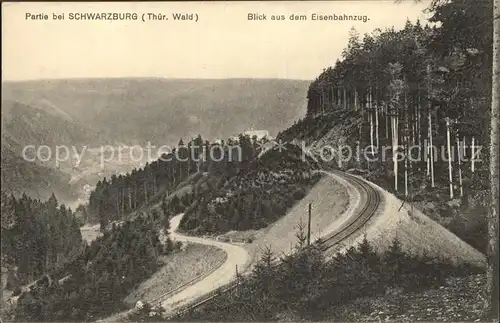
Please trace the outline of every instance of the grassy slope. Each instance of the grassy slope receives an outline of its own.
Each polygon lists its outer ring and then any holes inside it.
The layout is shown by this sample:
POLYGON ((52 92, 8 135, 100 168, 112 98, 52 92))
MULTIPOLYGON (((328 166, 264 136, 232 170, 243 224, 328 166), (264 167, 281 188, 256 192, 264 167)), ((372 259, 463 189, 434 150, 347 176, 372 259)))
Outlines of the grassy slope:
POLYGON ((287 213, 286 215, 277 221, 271 226, 256 233, 254 242, 248 246, 253 256, 257 259, 263 250, 268 247, 277 255, 290 252, 291 246, 295 246, 298 240, 295 235, 297 232, 297 227, 300 222, 307 223, 307 214, 308 204, 312 202, 311 230, 312 241, 325 234, 325 229, 337 218, 343 215, 349 204, 349 197, 347 194, 347 189, 329 176, 324 176, 318 183, 313 186, 305 197, 294 205, 287 213))
POLYGON ((218 266, 225 259, 226 255, 224 251, 216 247, 196 244, 188 244, 184 250, 167 256, 160 257, 160 260, 164 260, 165 265, 156 271, 150 278, 143 282, 124 299, 125 303, 132 307, 139 300, 151 302, 158 297, 188 282, 218 266))
MULTIPOLYGON (((469 206, 464 208, 459 200, 447 201, 446 194, 441 194, 441 198, 437 198, 438 193, 436 188, 434 191, 424 191, 414 197, 417 202, 414 203, 415 208, 419 209, 443 226, 457 235, 478 250, 482 250, 486 236, 481 234, 482 225, 485 215, 484 210, 481 206, 481 192, 476 192, 470 189, 469 206)), ((303 120, 293 127, 287 129, 282 134, 283 140, 297 140, 302 141, 313 150, 326 146, 337 147, 343 145, 350 145, 355 152, 355 141, 358 137, 358 131, 359 115, 352 111, 334 111, 336 112, 310 120, 303 120)), ((382 167, 367 173, 368 179, 389 191, 392 187, 392 182, 386 178, 390 171, 382 167)), ((357 168, 361 166, 355 162, 341 164, 342 169, 357 168)), ((332 161, 330 166, 339 167, 336 162, 332 161)), ((402 204, 395 201, 395 205, 399 203, 398 208, 402 204)), ((404 187, 404 183, 400 183, 400 187, 404 187)), ((400 175, 401 180, 405 179, 400 175)))
POLYGON ((376 216, 367 223, 367 229, 347 241, 345 246, 354 245, 360 242, 363 234, 366 234, 367 238, 377 251, 382 252, 388 248, 396 237, 401 242, 403 250, 408 251, 409 253, 421 255, 425 254, 433 258, 448 259, 455 263, 467 263, 475 265, 479 267, 484 267, 486 263, 485 256, 463 241, 458 237, 435 221, 431 219, 415 208, 412 210, 408 205, 404 205, 401 209, 402 201, 378 186, 374 185, 383 197, 383 202, 376 216))

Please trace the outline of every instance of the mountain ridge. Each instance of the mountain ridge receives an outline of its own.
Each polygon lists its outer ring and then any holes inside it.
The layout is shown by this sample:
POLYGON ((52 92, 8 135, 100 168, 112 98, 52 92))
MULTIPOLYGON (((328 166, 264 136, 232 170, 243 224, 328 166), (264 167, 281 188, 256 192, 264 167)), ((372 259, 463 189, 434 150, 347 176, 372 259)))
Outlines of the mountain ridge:
POLYGON ((210 139, 230 137, 259 123, 273 135, 305 113, 306 101, 305 95, 309 81, 304 81, 277 79, 177 79, 155 78, 83 78, 34 81, 15 81, 3 82, 3 99, 13 99, 38 109, 56 111, 82 123, 88 124, 115 142, 125 142, 131 144, 151 142, 165 144, 177 143, 180 138, 194 137, 199 133, 210 139), (168 129, 163 128, 162 122, 167 125, 168 129), (235 121, 234 115, 240 116, 235 121))
MULTIPOLYGON (((306 91, 311 81, 272 79, 183 79, 149 78, 77 78, 71 79, 31 80, 23 81, 2 81, 2 143, 7 149, 2 151, 6 160, 13 161, 15 156, 20 158, 22 149, 27 145, 54 147, 58 145, 97 147, 104 145, 144 145, 148 144, 175 146, 180 139, 187 140, 200 134, 209 140, 229 138, 258 125, 274 136, 283 128, 289 126, 306 112, 306 91)), ((33 163, 23 162, 17 167, 14 162, 2 165, 2 182, 18 189, 35 185, 27 181, 51 182, 51 186, 42 184, 43 189, 61 187, 60 192, 67 191, 67 183, 58 183, 47 180, 56 169, 54 163, 33 163), (24 174, 37 173, 36 177, 30 176, 23 180, 24 174), (42 177, 45 171, 48 178, 35 178, 42 177)), ((62 172, 57 178, 66 178, 62 172)))

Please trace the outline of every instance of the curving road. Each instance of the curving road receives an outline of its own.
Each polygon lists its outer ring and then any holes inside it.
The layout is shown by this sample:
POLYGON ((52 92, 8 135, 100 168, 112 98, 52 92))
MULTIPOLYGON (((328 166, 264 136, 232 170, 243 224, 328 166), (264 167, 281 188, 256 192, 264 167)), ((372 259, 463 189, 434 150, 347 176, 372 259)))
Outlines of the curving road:
MULTIPOLYGON (((166 310, 164 314, 168 317, 172 317, 176 314, 198 306, 215 297, 217 290, 224 292, 234 287, 236 267, 239 273, 248 273, 247 269, 251 269, 252 259, 246 249, 242 246, 199 237, 187 236, 176 232, 183 215, 179 214, 170 220, 171 230, 170 236, 172 240, 210 245, 223 249, 227 254, 227 259, 221 266, 204 278, 193 284, 189 284, 174 294, 166 295, 153 303, 163 306, 166 310)), ((345 240, 360 232, 360 230, 375 213, 379 205, 380 198, 377 192, 365 181, 356 176, 337 170, 333 170, 329 172, 322 171, 346 187, 349 195, 349 208, 344 212, 343 216, 336 219, 324 230, 320 241, 316 241, 317 245, 324 251, 340 244, 345 240)), ((120 314, 102 321, 119 321, 125 313, 120 314)))
POLYGON ((171 231, 170 238, 176 241, 197 243, 214 246, 223 249, 227 254, 227 259, 220 267, 203 279, 189 286, 175 294, 160 302, 162 306, 166 309, 166 314, 170 313, 188 304, 202 296, 231 282, 235 279, 236 272, 236 268, 241 272, 245 271, 250 264, 250 257, 246 249, 240 246, 215 240, 183 235, 176 232, 183 215, 183 213, 172 218, 170 222, 171 226, 171 231))
MULTIPOLYGON (((234 280, 236 272, 236 266, 238 267, 238 271, 247 269, 250 264, 250 257, 247 251, 243 247, 210 239, 184 235, 177 232, 176 231, 184 214, 180 214, 170 219, 170 228, 171 226, 170 238, 175 241, 196 243, 214 246, 223 249, 227 255, 226 261, 214 271, 199 281, 176 288, 177 292, 173 291, 174 294, 168 293, 152 302, 152 305, 160 305, 166 310, 164 315, 170 315, 192 303, 194 301, 215 290, 230 283, 234 280)), ((106 318, 96 321, 100 323, 124 321, 128 315, 132 313, 135 309, 131 309, 126 311, 118 313, 106 318)))
MULTIPOLYGON (((181 235, 175 232, 183 215, 179 215, 172 219, 171 223, 173 240, 188 241, 216 246, 225 250, 229 254, 226 262, 217 270, 206 278, 174 295, 161 303, 166 310, 166 315, 171 317, 177 312, 181 312, 196 307, 217 296, 213 292, 218 289, 224 292, 234 287, 235 269, 236 265, 241 272, 250 267, 249 256, 245 249, 236 245, 200 238, 181 235)), ((337 170, 329 172, 322 171, 347 187, 350 197, 351 204, 349 208, 341 218, 334 222, 326 229, 317 243, 320 248, 325 251, 357 233, 375 213, 379 205, 380 195, 365 181, 356 176, 337 170)))

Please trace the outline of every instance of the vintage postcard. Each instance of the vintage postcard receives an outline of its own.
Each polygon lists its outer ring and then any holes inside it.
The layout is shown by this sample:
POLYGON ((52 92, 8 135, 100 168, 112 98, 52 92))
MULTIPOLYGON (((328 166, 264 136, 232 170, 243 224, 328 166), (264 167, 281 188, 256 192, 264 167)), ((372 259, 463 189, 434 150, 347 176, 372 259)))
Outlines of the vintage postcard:
POLYGON ((365 321, 498 322, 498 270, 500 55, 500 6, 497 0, 349 0, 335 1, 3 2, 2 9, 1 194, 1 322, 126 322, 365 321))

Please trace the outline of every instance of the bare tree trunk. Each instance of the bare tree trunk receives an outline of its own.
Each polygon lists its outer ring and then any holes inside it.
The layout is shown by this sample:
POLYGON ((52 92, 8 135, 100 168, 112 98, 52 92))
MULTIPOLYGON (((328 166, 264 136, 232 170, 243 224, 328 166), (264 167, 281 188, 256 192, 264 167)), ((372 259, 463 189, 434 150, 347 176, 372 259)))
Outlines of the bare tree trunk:
POLYGON ((178 182, 180 183, 183 179, 184 178, 183 175, 183 169, 182 167, 183 161, 179 161, 179 171, 178 182))
POLYGON ((320 106, 321 111, 321 115, 323 115, 325 110, 325 92, 326 91, 322 90, 321 95, 321 108, 320 106))
POLYGON ((357 111, 358 109, 357 98, 358 94, 357 92, 357 88, 355 88, 354 91, 354 110, 357 111))
POLYGON ((126 212, 125 209, 125 202, 126 198, 125 189, 124 187, 121 192, 121 210, 122 214, 126 212))
POLYGON ((137 184, 135 184, 134 195, 134 209, 137 208, 138 191, 138 189, 137 184))
POLYGON ((424 148, 426 149, 427 155, 427 177, 430 177, 430 151, 428 141, 428 139, 425 139, 424 142, 424 148))
POLYGON ((344 109, 347 109, 348 108, 347 101, 347 96, 345 87, 343 87, 343 105, 344 109))
MULTIPOLYGON (((408 96, 407 89, 405 89, 404 92, 404 127, 403 144, 405 157, 404 168, 404 173, 405 179, 404 177, 405 189, 405 197, 409 196, 408 195, 408 152, 410 139, 410 135, 409 122, 410 122, 409 115, 408 96)), ((404 83, 408 85, 407 81, 406 76, 404 79, 404 83)))
POLYGON ((323 103, 322 114, 324 114, 326 112, 328 104, 328 93, 324 91, 323 94, 324 98, 323 99, 323 103))
POLYGON ((464 160, 466 159, 467 155, 466 146, 467 148, 467 141, 466 136, 463 136, 462 143, 462 156, 464 160))
POLYGON ((379 148, 380 143, 379 138, 379 115, 378 117, 379 111, 378 102, 376 102, 375 105, 375 127, 376 143, 377 151, 379 148))
POLYGON ((397 149, 399 145, 399 112, 398 114, 397 112, 395 121, 396 125, 396 131, 395 135, 396 145, 397 149))
POLYGON ((476 138, 472 137, 471 152, 471 172, 474 173, 475 171, 475 139, 476 138))
POLYGON ((131 191, 130 187, 127 188, 128 194, 129 210, 132 210, 132 200, 131 191))
POLYGON ((322 97, 320 93, 318 96, 318 105, 317 110, 315 114, 315 116, 316 116, 321 113, 320 110, 321 112, 322 97))
POLYGON ((490 206, 488 214, 488 244, 487 289, 487 304, 488 316, 494 320, 498 320, 499 312, 499 212, 499 149, 500 95, 500 3, 497 1, 493 1, 493 62, 492 85, 492 96, 490 136, 490 185, 491 193, 490 206))
POLYGON ((429 149, 430 165, 431 185, 432 189, 433 188, 435 187, 434 176, 434 153, 432 137, 432 114, 430 108, 429 111, 428 117, 429 127, 429 135, 428 133, 429 139, 429 149))
POLYGON ((418 95, 417 101, 418 99, 417 110, 417 141, 419 146, 423 145, 422 144, 422 121, 420 117, 420 109, 421 111, 420 102, 420 92, 418 95))
POLYGON ((387 104, 384 105, 385 123, 385 135, 387 141, 389 138, 389 132, 388 109, 387 104))
POLYGON ((452 163, 451 148, 450 135, 450 131, 449 126, 450 128, 450 122, 449 117, 446 117, 446 123, 447 143, 447 153, 448 157, 449 183, 449 189, 450 199, 454 198, 453 186, 452 169, 452 163))
MULTIPOLYGON (((435 187, 434 176, 434 150, 432 136, 433 136, 432 119, 432 104, 430 99, 428 97, 428 135, 429 139, 430 159, 431 181, 431 187, 433 188, 435 187)), ((428 78, 427 85, 427 96, 430 97, 431 93, 431 85, 429 80, 428 78)), ((431 67, 428 63, 426 67, 427 76, 430 77, 431 69, 431 67)))
POLYGON ((408 154, 407 156, 408 150, 408 145, 407 140, 408 142, 408 136, 406 136, 404 147, 405 147, 405 164, 404 162, 405 170, 404 172, 405 178, 404 177, 405 182, 405 196, 408 196, 408 154))
POLYGON ((461 163, 462 157, 462 146, 459 137, 458 132, 456 135, 456 139, 458 158, 458 165, 459 183, 460 197, 463 197, 463 187, 461 163))
POLYGON ((415 120, 416 120, 415 116, 412 116, 411 127, 411 139, 412 145, 415 145, 416 139, 416 127, 415 120))
POLYGON ((369 115, 370 131, 370 135, 371 153, 373 157, 374 151, 374 138, 373 134, 374 130, 373 118, 372 103, 372 97, 371 88, 370 86, 368 97, 368 111, 369 115))
POLYGON ((331 92, 330 93, 331 97, 330 95, 330 107, 329 105, 330 110, 333 110, 334 109, 335 99, 335 90, 333 86, 331 86, 330 89, 331 92))
POLYGON ((325 100, 326 94, 324 89, 322 92, 322 99, 321 112, 322 116, 325 112, 325 106, 327 103, 326 98, 325 100))
POLYGON ((398 134, 396 116, 391 116, 392 139, 392 145, 393 161, 394 183, 394 188, 397 193, 398 190, 398 172, 397 151, 397 144, 398 146, 397 139, 398 134))

